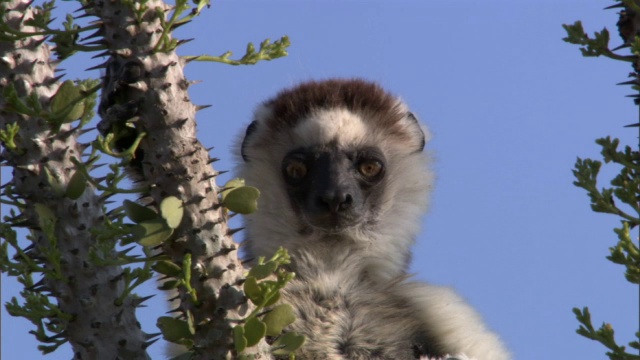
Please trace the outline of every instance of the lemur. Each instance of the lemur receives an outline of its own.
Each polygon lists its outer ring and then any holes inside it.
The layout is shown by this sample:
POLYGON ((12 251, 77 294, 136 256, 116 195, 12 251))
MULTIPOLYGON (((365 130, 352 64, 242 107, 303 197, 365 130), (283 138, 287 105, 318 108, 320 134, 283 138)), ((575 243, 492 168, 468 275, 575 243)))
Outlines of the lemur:
POLYGON ((423 151, 430 134, 403 102, 374 83, 357 79, 333 79, 322 81, 309 81, 283 91, 257 108, 253 120, 239 144, 239 164, 237 174, 249 184, 258 187, 262 193, 258 212, 245 217, 246 237, 244 244, 247 257, 270 256, 282 245, 292 256, 291 269, 297 276, 284 290, 282 301, 294 306, 297 318, 290 328, 306 336, 306 343, 296 356, 301 359, 415 359, 459 353, 478 360, 507 360, 511 358, 498 336, 488 329, 474 310, 450 289, 411 280, 407 274, 411 251, 433 184, 433 174, 429 167, 430 157, 423 151))

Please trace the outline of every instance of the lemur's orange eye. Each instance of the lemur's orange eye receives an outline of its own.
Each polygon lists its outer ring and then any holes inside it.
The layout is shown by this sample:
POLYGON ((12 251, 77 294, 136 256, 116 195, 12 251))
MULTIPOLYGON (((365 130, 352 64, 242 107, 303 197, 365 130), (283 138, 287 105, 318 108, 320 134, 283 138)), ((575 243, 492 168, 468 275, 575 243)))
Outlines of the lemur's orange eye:
POLYGON ((365 160, 361 162, 358 166, 358 171, 364 176, 368 178, 374 177, 380 174, 383 168, 382 163, 376 160, 370 159, 372 160, 365 160))
POLYGON ((290 159, 285 167, 285 171, 287 176, 294 180, 299 180, 304 178, 307 174, 307 167, 302 161, 294 159, 290 159))

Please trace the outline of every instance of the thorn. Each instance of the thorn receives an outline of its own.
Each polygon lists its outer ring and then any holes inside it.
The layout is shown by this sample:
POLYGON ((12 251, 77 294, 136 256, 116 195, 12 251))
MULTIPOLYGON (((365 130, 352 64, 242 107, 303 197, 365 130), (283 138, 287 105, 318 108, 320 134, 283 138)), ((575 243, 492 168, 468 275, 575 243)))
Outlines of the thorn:
POLYGON ((167 71, 170 67, 177 65, 177 62, 173 61, 168 64, 162 67, 161 72, 163 73, 167 71))
POLYGON ((163 245, 162 243, 152 248, 152 250, 158 250, 162 249, 163 245))
POLYGON ((47 39, 47 37, 45 36, 43 37, 42 38, 35 41, 35 45, 36 47, 39 46, 44 43, 47 39))
POLYGON ((134 307, 141 307, 141 304, 155 296, 155 294, 147 296, 146 297, 136 298, 132 300, 132 303, 134 307))
POLYGON ((638 84, 638 79, 633 80, 628 81, 624 82, 618 83, 615 85, 633 85, 638 84))
POLYGON ((159 340, 159 338, 156 338, 156 339, 145 342, 142 346, 144 350, 145 349, 150 346, 154 343, 159 340))
POLYGON ((187 204, 197 204, 206 199, 206 197, 201 195, 196 195, 187 201, 187 204))
POLYGON ((228 236, 232 236, 236 233, 244 229, 244 227, 239 227, 241 228, 231 229, 228 230, 226 235, 228 236))
POLYGON ((108 65, 110 61, 111 60, 107 60, 107 61, 103 63, 92 67, 85 70, 86 71, 94 70, 99 69, 106 68, 108 65))
POLYGON ((619 2, 619 3, 603 8, 606 10, 610 9, 619 8, 625 7, 624 3, 623 2, 619 2))
MULTIPOLYGON (((237 247, 234 245, 229 246, 231 247, 225 248, 221 248, 219 252, 223 255, 226 255, 233 251, 237 250, 237 247)), ((240 230, 244 228, 238 228, 240 229, 235 229, 239 231, 240 230)))
POLYGON ((96 127, 92 127, 90 128, 85 128, 80 130, 79 134, 80 136, 84 134, 92 131, 96 129, 96 127))
POLYGON ((46 86, 48 86, 57 82, 67 74, 61 74, 61 75, 50 78, 43 81, 43 84, 46 86))
POLYGON ((107 45, 107 43, 104 39, 100 39, 98 40, 97 40, 81 44, 81 45, 85 46, 98 45, 107 45))
MULTIPOLYGON (((78 127, 70 128, 71 129, 64 131, 60 131, 59 134, 61 140, 65 140, 69 138, 74 132, 77 128, 78 127)), ((80 151, 83 152, 83 151, 84 150, 80 151)))
POLYGON ((190 39, 186 39, 180 40, 177 42, 177 46, 180 46, 189 42, 195 39, 191 38, 188 38, 190 39))
POLYGON ((163 334, 161 333, 143 333, 143 337, 148 340, 158 336, 163 334))
POLYGON ((254 258, 246 258, 248 259, 244 259, 240 260, 240 261, 243 266, 254 261, 256 259, 254 258))
POLYGON ((188 118, 182 118, 184 119, 180 119, 175 122, 176 126, 179 128, 183 127, 186 123, 188 120, 188 118))
POLYGON ((180 299, 180 294, 177 295, 173 297, 168 299, 169 302, 172 302, 176 300, 180 299))
POLYGON ((182 311, 180 307, 177 307, 177 308, 167 311, 166 314, 177 313, 181 312, 182 311))
POLYGON ((53 70, 55 71, 53 72, 57 72, 66 71, 66 69, 62 68, 57 68, 53 70))
MULTIPOLYGON (((112 196, 116 195, 114 194, 116 193, 104 193, 98 197, 98 201, 100 202, 104 202, 112 196)), ((96 180, 98 183, 102 181, 97 179, 96 180)))
POLYGON ((623 126, 626 128, 635 127, 640 127, 640 122, 638 123, 636 123, 623 126))
POLYGON ((74 13, 87 10, 92 8, 96 5, 93 4, 95 3, 89 2, 88 3, 84 5, 78 9, 72 12, 74 13))
POLYGON ((90 143, 78 143, 78 146, 80 150, 80 152, 84 153, 84 152, 90 145, 90 143))
POLYGON ((217 172, 216 176, 222 175, 229 172, 228 170, 223 170, 225 171, 221 171, 217 172))
POLYGON ((91 59, 95 59, 96 58, 105 56, 110 55, 112 54, 111 50, 106 50, 106 51, 99 53, 91 57, 91 59))
POLYGON ((78 15, 73 18, 76 20, 88 17, 95 16, 97 16, 92 14, 87 13, 83 13, 85 14, 78 15))
POLYGON ((215 148, 216 147, 212 146, 208 148, 205 148, 206 151, 209 152, 215 148))
POLYGON ((130 251, 135 248, 136 248, 136 246, 132 246, 123 250, 119 251, 118 252, 119 255, 125 255, 130 251))
POLYGON ((612 49, 610 50, 614 52, 622 49, 631 47, 631 45, 627 44, 623 44, 619 46, 612 49))
POLYGON ((204 182, 216 177, 217 175, 218 174, 213 174, 211 175, 203 176, 203 179, 202 177, 201 182, 204 182))
POLYGON ((181 26, 191 22, 191 20, 187 21, 186 21, 178 23, 174 23, 171 28, 172 31, 180 27, 181 26))
POLYGON ((210 107, 213 105, 200 105, 196 106, 196 111, 199 111, 210 107))
POLYGON ((210 158, 207 162, 207 164, 210 164, 220 160, 221 159, 217 158, 213 157, 215 158, 210 158))
POLYGON ((151 259, 157 259, 161 258, 166 255, 164 252, 160 252, 156 254, 152 256, 151 255, 151 259))

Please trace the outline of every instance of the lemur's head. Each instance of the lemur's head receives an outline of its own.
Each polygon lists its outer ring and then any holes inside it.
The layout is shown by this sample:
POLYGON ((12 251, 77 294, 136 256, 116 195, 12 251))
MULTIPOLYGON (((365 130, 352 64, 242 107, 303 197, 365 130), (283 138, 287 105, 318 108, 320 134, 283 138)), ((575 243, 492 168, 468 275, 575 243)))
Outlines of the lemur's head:
POLYGON ((316 82, 308 82, 284 91, 259 106, 239 147, 242 158, 238 176, 245 178, 247 184, 258 187, 262 193, 257 212, 246 217, 247 237, 247 250, 251 255, 270 256, 280 245, 294 252, 307 247, 326 246, 356 246, 370 252, 373 257, 389 256, 403 269, 425 207, 432 179, 423 150, 426 141, 425 130, 403 102, 373 83, 361 80, 328 80, 316 82))

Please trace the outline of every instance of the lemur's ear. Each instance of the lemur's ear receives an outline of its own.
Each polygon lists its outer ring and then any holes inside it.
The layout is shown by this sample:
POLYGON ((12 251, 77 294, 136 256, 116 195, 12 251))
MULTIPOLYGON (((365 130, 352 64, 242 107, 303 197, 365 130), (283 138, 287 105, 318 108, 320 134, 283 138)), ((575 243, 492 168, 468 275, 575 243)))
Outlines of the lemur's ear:
POLYGON ((407 112, 406 116, 412 123, 413 131, 416 136, 419 137, 419 148, 415 152, 419 152, 423 151, 426 143, 425 135, 423 130, 418 120, 415 115, 411 112, 407 112))
POLYGON ((246 154, 245 149, 247 145, 247 142, 249 138, 255 131, 257 127, 258 126, 257 121, 254 121, 250 123, 245 132, 245 134, 241 147, 241 155, 244 161, 248 163, 249 160, 246 154))

